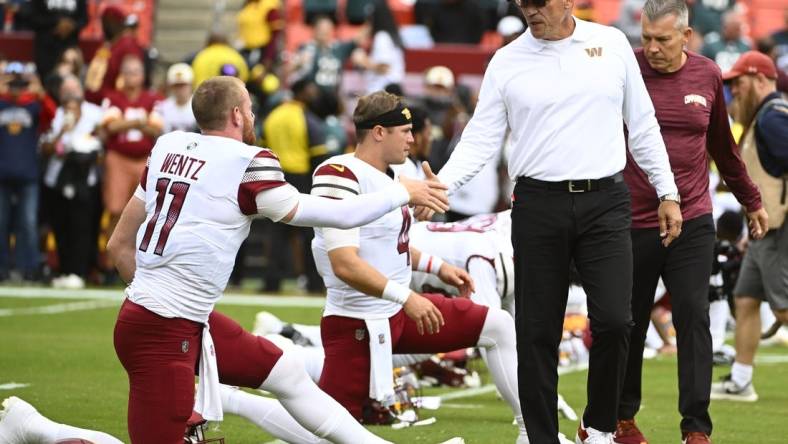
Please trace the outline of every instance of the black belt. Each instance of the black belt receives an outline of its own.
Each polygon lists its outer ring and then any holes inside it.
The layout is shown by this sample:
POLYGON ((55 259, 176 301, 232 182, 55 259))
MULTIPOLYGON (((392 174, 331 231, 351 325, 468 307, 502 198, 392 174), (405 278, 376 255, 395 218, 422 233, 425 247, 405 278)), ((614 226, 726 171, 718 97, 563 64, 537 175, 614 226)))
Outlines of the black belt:
POLYGON ((520 176, 516 183, 550 190, 563 191, 571 193, 580 193, 601 190, 612 186, 623 181, 623 173, 620 172, 612 176, 596 179, 569 180, 556 182, 544 181, 528 177, 520 176))

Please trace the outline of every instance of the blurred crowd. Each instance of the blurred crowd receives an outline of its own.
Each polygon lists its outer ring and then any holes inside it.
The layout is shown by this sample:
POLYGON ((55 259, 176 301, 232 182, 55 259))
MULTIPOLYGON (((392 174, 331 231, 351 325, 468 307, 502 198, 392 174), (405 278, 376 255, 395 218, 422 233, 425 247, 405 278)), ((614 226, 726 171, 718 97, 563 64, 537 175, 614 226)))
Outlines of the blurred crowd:
MULTIPOLYGON (((271 148, 279 157, 288 181, 304 192, 310 192, 312 170, 329 156, 352 150, 355 143, 350 115, 358 95, 383 89, 406 97, 414 116, 414 142, 406 172, 420 175, 419 161, 428 160, 436 172, 446 162, 475 108, 478 80, 440 65, 415 73, 406 64, 405 51, 445 43, 480 45, 494 36, 495 45, 505 45, 526 30, 515 3, 502 0, 419 0, 411 3, 414 22, 402 27, 386 0, 346 0, 339 9, 335 0, 303 0, 303 18, 310 31, 307 40, 288 51, 286 43, 287 19, 282 0, 246 0, 236 17, 234 30, 211 30, 202 49, 180 61, 159 61, 156 50, 139 44, 137 17, 113 3, 99 10, 104 42, 88 60, 79 48, 78 35, 89 19, 85 0, 5 1, 5 31, 28 29, 35 33, 33 63, 0 59, 0 280, 50 282, 56 287, 76 288, 118 280, 103 256, 105 242, 138 183, 148 155, 160 134, 174 130, 197 131, 190 101, 193 89, 214 75, 233 75, 244 81, 253 97, 258 143, 271 148)), ((285 280, 293 278, 302 289, 319 293, 323 287, 310 252, 312 230, 259 221, 239 254, 232 282, 239 285, 244 278, 261 279, 265 291, 279 291, 285 280)), ((743 15, 735 0, 696 0, 691 3, 691 24, 697 32, 689 49, 713 59, 725 72, 745 50, 757 49, 773 57, 781 69, 780 89, 786 91, 788 64, 788 7, 783 29, 758 42, 749 39, 743 15)), ((495 159, 452 199, 448 221, 507 208, 512 188, 501 159, 495 159)), ((645 0, 623 0, 617 25, 637 47, 640 40, 640 11, 645 0)), ((594 4, 587 0, 575 1, 575 16, 594 21, 594 4)))

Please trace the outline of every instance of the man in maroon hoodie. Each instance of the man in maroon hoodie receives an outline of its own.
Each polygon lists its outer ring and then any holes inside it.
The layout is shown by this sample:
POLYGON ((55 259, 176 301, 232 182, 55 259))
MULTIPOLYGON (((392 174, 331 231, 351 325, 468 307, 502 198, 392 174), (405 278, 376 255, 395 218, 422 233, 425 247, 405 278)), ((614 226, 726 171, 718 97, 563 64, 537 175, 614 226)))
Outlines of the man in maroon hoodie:
POLYGON ((640 407, 643 347, 657 283, 661 276, 672 297, 673 319, 677 334, 679 381, 679 410, 682 416, 681 426, 682 442, 686 444, 710 443, 712 424, 708 411, 712 370, 712 345, 709 327, 708 288, 715 236, 708 176, 709 154, 714 161, 723 179, 747 212, 752 235, 760 239, 768 228, 766 213, 762 206, 759 191, 748 176, 731 133, 723 95, 721 72, 713 61, 684 49, 693 31, 688 26, 688 11, 684 0, 646 0, 642 17, 642 49, 635 51, 642 75, 652 100, 680 195, 683 224, 681 237, 665 248, 660 242, 657 205, 652 196, 656 193, 643 172, 629 156, 624 175, 631 193, 632 209, 633 287, 632 302, 634 326, 631 331, 627 371, 620 401, 615 442, 623 444, 647 443, 633 420, 640 407))

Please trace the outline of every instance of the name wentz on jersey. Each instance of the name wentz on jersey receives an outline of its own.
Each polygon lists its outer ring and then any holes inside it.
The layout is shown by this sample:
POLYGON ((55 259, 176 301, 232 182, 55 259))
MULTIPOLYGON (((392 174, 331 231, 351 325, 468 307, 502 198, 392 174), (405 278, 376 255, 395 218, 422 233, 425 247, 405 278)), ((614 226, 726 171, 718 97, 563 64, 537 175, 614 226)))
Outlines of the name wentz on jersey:
MULTIPOLYGON (((410 212, 407 206, 402 206, 373 222, 358 228, 358 239, 349 241, 344 246, 356 246, 359 250, 359 256, 389 279, 408 287, 411 277, 411 267, 409 245, 410 212)), ((336 315, 364 319, 384 319, 392 316, 402 309, 402 305, 362 293, 346 284, 333 273, 326 245, 325 228, 315 228, 315 237, 312 243, 312 249, 317 268, 323 277, 327 290, 327 300, 323 316, 336 315)), ((356 195, 379 191, 389 186, 397 180, 397 174, 391 169, 384 173, 351 154, 332 157, 320 165, 313 174, 313 184, 311 194, 336 199, 344 199, 356 195)))
POLYGON ((204 323, 226 287, 239 247, 248 234, 252 218, 257 212, 255 197, 259 192, 286 184, 278 159, 271 151, 226 138, 176 131, 159 137, 150 155, 148 163, 135 196, 144 200, 147 218, 137 233, 136 271, 133 281, 125 291, 129 299, 164 317, 180 317, 204 323))

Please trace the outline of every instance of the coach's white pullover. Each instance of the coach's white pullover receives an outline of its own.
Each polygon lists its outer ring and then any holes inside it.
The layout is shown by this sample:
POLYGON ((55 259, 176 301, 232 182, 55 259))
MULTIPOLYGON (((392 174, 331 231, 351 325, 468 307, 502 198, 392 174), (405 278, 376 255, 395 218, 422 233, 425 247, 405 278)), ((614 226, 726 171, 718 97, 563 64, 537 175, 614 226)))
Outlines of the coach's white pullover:
POLYGON ((511 130, 512 151, 507 170, 513 181, 522 176, 548 181, 600 178, 610 176, 624 169, 626 161, 623 123, 628 127, 630 149, 637 164, 647 173, 659 196, 677 192, 652 103, 644 84, 633 52, 624 34, 615 28, 587 22, 575 18, 576 28, 571 36, 560 41, 548 41, 534 38, 530 30, 508 45, 498 50, 485 72, 476 109, 449 161, 437 176, 453 191, 463 185, 501 150, 507 129, 511 130))

